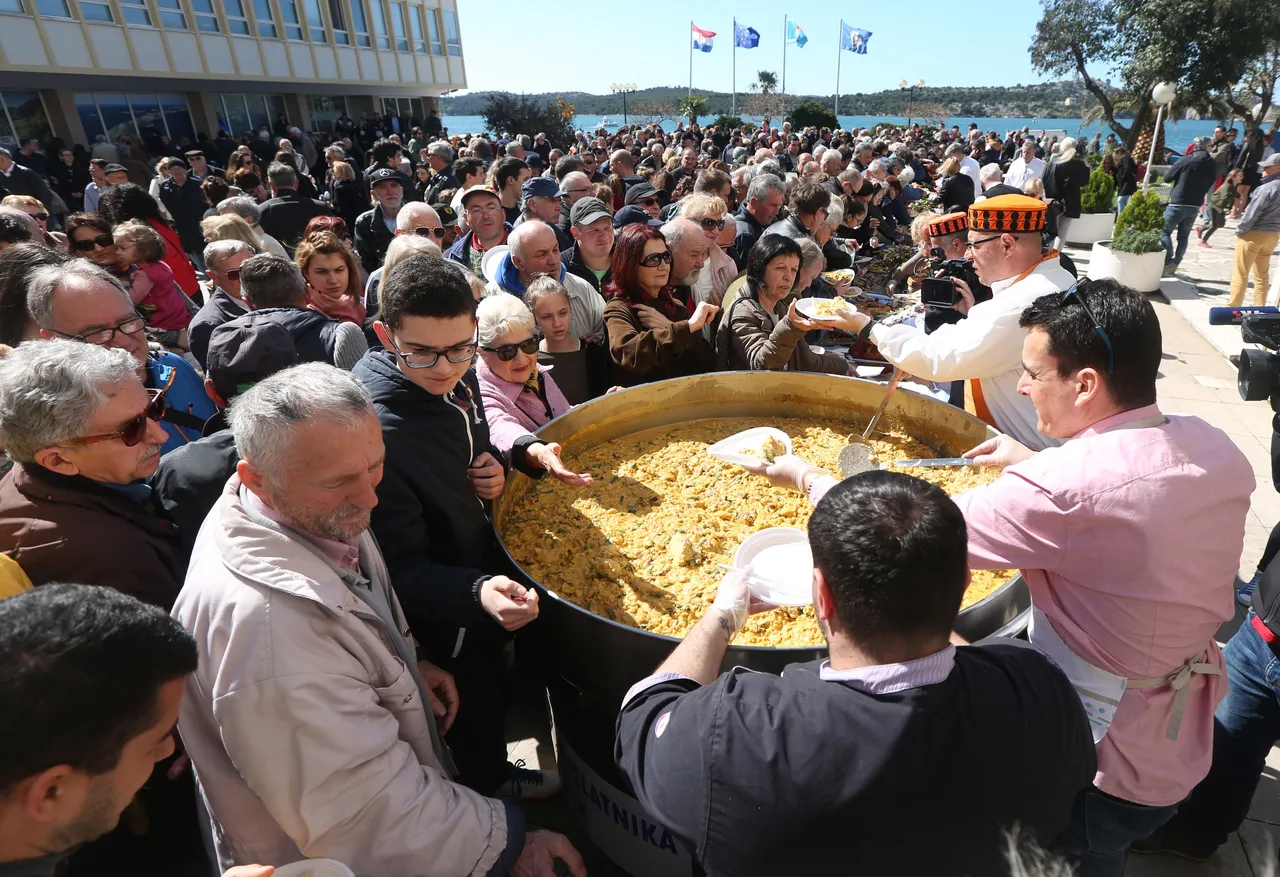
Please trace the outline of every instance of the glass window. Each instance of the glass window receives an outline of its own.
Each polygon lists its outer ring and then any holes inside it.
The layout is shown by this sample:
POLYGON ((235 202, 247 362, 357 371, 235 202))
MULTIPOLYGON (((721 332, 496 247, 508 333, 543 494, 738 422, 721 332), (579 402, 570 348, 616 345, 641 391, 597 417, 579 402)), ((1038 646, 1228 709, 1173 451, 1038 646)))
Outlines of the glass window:
POLYGON ((199 31, 218 33, 221 29, 211 0, 191 0, 196 22, 196 26, 199 31))
POLYGON ((71 18, 72 17, 66 0, 36 0, 36 6, 41 16, 46 17, 50 17, 71 18))
POLYGON ((357 45, 365 47, 371 47, 369 31, 363 0, 351 0, 352 19, 356 36, 357 45))
POLYGON ((91 0, 81 0, 80 4, 83 17, 85 21, 110 22, 114 20, 108 4, 100 2, 91 2, 91 0))
POLYGON ((249 117, 245 104, 243 94, 221 95, 221 102, 225 111, 219 116, 220 124, 234 137, 246 132, 251 132, 254 127, 249 117))
POLYGON ((377 42, 377 48, 382 49, 387 49, 391 48, 390 39, 389 40, 385 13, 382 4, 382 0, 371 0, 371 5, 377 42))
POLYGON ((296 41, 303 41, 304 39, 296 0, 279 0, 284 23, 284 31, 286 39, 296 41))
POLYGON ((265 99, 262 95, 244 95, 251 123, 254 129, 261 130, 264 126, 270 132, 273 128, 272 123, 273 119, 266 104, 265 99))
POLYGON ((328 6, 331 22, 334 32, 335 43, 339 45, 351 45, 343 0, 328 0, 328 6))
POLYGON ((242 0, 223 0, 224 12, 227 18, 228 28, 231 34, 250 35, 248 20, 242 0))
POLYGON ((423 8, 422 12, 425 16, 427 20, 428 34, 431 46, 431 53, 435 55, 445 55, 444 44, 441 35, 437 10, 433 8, 423 8))
POLYGON ((98 135, 105 135, 106 131, 101 119, 94 96, 90 93, 73 93, 73 100, 89 144, 95 143, 98 135))
POLYGON ((193 124, 185 96, 181 94, 160 94, 159 99, 171 140, 181 146, 195 143, 196 138, 193 124))
POLYGON ((449 56, 461 57, 460 37, 458 29, 456 12, 449 10, 443 10, 444 27, 449 56))
POLYGON ((152 23, 151 14, 144 0, 121 0, 121 6, 126 23, 150 27, 152 23))
MULTIPOLYGON (((0 13, 13 13, 24 14, 26 13, 21 0, 0 0, 0 13)), ((3 121, 3 125, 7 128, 7 121, 3 121)))
POLYGON ((153 153, 172 154, 173 146, 164 147, 159 138, 167 133, 158 97, 152 94, 134 94, 127 95, 138 132, 145 148, 153 153))
POLYGON ((310 32, 310 37, 313 42, 323 43, 327 42, 327 38, 319 0, 306 0, 306 6, 307 20, 310 32))
POLYGON ((18 140, 35 137, 43 143, 51 139, 52 131, 44 107, 38 92, 32 91, 3 91, 0 95, 3 99, 5 109, 14 129, 14 135, 18 140))
POLYGON ((396 49, 405 52, 409 51, 409 43, 404 18, 404 4, 395 0, 391 0, 390 4, 392 25, 396 38, 396 49))
POLYGON ((157 4, 160 10, 160 17, 162 25, 167 28, 178 29, 187 29, 185 14, 181 10, 180 0, 157 0, 157 4))
POLYGON ((412 117, 415 124, 421 124, 421 120, 425 118, 423 103, 422 98, 414 97, 411 101, 412 117))
POLYGON ((137 131, 124 93, 94 93, 96 98, 108 139, 114 142, 123 134, 136 135, 137 131))
POLYGON ((277 120, 282 119, 288 124, 289 117, 283 96, 279 95, 265 95, 268 112, 272 120, 277 120))
POLYGON ((8 148, 11 153, 15 153, 18 149, 18 145, 9 123, 7 116, 0 112, 0 144, 8 148))
POLYGON ((340 96, 333 97, 309 95, 308 102, 313 128, 328 133, 333 133, 334 122, 346 111, 345 98, 340 96))
POLYGON ((415 53, 426 54, 426 45, 422 20, 422 8, 418 6, 410 6, 409 11, 411 28, 413 36, 413 49, 415 53))
POLYGON ((278 34, 272 9, 268 0, 253 0, 253 8, 259 36, 267 38, 277 38, 278 34))

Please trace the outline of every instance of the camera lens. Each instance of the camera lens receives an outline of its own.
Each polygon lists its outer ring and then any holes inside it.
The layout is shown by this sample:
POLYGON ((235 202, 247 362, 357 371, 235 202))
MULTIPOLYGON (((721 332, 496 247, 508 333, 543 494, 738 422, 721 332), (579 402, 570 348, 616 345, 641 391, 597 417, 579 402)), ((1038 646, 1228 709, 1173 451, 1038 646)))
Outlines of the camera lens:
POLYGON ((1265 350, 1242 349, 1238 369, 1238 392, 1244 401, 1262 401, 1268 399, 1280 386, 1280 356, 1265 350))

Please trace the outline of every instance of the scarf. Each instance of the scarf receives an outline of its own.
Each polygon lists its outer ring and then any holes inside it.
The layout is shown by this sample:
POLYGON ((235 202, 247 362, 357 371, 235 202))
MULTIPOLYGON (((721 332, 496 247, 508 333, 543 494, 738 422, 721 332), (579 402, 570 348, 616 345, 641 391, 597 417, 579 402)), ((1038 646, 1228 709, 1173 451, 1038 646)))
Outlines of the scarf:
POLYGON ((673 284, 663 287, 655 299, 637 299, 612 281, 603 289, 606 299, 617 297, 628 303, 633 309, 638 305, 652 307, 674 323, 690 319, 690 313, 674 294, 676 288, 673 284))

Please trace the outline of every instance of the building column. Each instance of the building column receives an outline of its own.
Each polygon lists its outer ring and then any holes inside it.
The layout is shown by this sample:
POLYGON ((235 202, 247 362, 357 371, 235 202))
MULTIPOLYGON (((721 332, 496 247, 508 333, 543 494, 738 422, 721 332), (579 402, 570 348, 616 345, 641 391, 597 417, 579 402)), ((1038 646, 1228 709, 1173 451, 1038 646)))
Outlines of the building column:
POLYGON ((213 92, 187 92, 186 97, 192 116, 192 122, 196 131, 206 133, 211 139, 216 138, 219 128, 216 108, 213 92))
POLYGON ((310 109, 305 96, 292 92, 283 94, 287 114, 290 124, 299 128, 304 131, 312 130, 312 123, 310 109))

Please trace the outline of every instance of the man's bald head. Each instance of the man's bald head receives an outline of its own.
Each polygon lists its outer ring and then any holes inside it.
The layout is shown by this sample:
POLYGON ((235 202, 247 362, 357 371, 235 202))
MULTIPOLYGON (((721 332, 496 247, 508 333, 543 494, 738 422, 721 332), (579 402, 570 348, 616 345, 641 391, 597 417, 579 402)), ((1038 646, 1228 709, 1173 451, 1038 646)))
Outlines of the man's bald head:
POLYGON ((534 276, 544 274, 559 279, 560 257, 557 238, 553 229, 545 223, 539 220, 530 219, 522 222, 508 236, 509 255, 519 273, 521 280, 526 283, 534 276))

